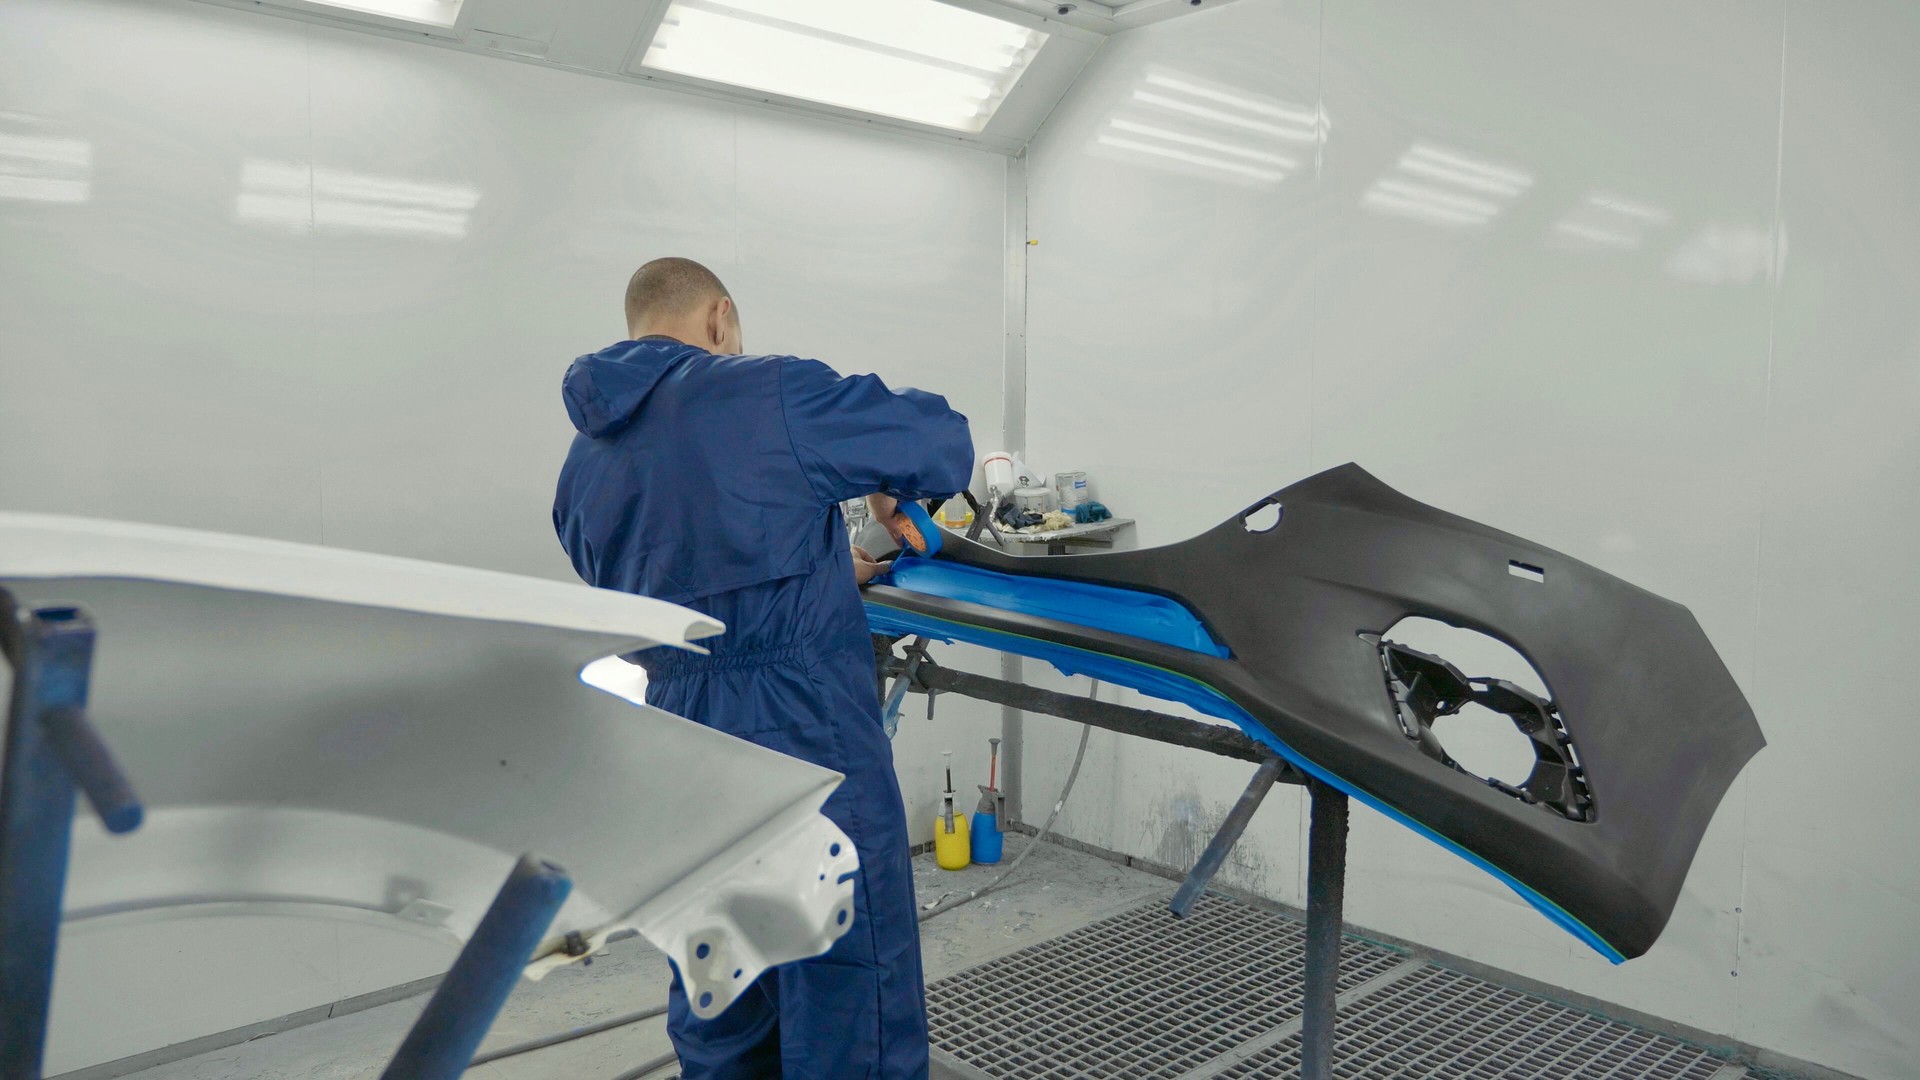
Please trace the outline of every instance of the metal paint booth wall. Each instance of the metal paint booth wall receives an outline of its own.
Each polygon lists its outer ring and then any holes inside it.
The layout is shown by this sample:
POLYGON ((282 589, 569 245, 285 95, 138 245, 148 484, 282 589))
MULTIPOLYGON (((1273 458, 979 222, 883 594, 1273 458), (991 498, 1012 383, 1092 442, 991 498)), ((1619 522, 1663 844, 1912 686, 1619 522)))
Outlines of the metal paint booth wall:
MULTIPOLYGON (((750 348, 790 351, 944 392, 972 419, 983 444, 1000 441, 1004 157, 191 2, 9 0, 0 14, 0 506, 224 530, 571 579, 548 519, 554 479, 572 432, 559 402, 559 378, 569 360, 624 336, 621 290, 638 262, 669 252, 708 261, 738 295, 750 348)), ((54 1072, 371 991, 437 971, 449 956, 370 927, 364 940, 289 941, 265 924, 255 939, 210 948, 204 987, 145 986, 134 954, 121 971, 70 974, 56 1009, 54 1072), (314 978, 304 985, 260 985, 245 957, 261 948, 306 956, 314 978)), ((930 839, 942 747, 983 756, 999 710, 956 700, 942 703, 940 729, 909 718, 897 746, 916 837, 930 839)), ((159 925, 138 947, 184 947, 159 925)))
MULTIPOLYGON (((1896 691, 1916 647, 1920 370, 1920 68, 1920 15, 1909 3, 1719 0, 1702 5, 1244 0, 1111 40, 1033 145, 1029 167, 1029 463, 1092 470, 1099 499, 1139 518, 1142 545, 1191 536, 1295 478, 1354 459, 1406 494, 1545 543, 1691 606, 1750 696, 1770 742, 1720 808, 1665 937, 1645 958, 1612 968, 1476 870, 1372 813, 1356 812, 1347 903, 1351 921, 1590 995, 1872 1078, 1920 1077, 1920 863, 1907 755, 1912 703, 1896 691)), ((1066 835, 1174 866, 1188 866, 1247 779, 1250 767, 1097 733, 1062 827, 1066 835)), ((1272 794, 1221 879, 1295 905, 1302 901, 1304 813, 1292 791, 1272 794)), ((1058 789, 1077 733, 1040 717, 1026 722, 1028 807, 1058 789)))

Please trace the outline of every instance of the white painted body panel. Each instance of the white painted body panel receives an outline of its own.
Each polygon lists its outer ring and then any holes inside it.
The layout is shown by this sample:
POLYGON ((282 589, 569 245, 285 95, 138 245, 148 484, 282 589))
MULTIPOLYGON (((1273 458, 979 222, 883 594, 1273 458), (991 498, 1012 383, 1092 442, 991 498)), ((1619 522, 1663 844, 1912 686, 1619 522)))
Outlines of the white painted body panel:
POLYGON ((53 1043, 56 1072, 310 1006, 314 994, 392 986, 412 963, 443 961, 469 935, 520 854, 532 851, 567 868, 575 887, 547 934, 546 954, 570 931, 597 943, 617 930, 638 930, 681 965, 703 1013, 716 1013, 766 967, 821 952, 844 931, 852 906, 853 845, 818 810, 840 776, 585 684, 580 670, 600 657, 718 633, 710 619, 659 601, 575 585, 276 541, 38 515, 0 514, 0 581, 27 605, 78 605, 98 632, 88 712, 147 805, 146 822, 131 835, 109 836, 86 811, 77 820, 57 972, 53 1043), (236 999, 227 955, 258 938, 244 981, 265 999, 236 999), (321 965, 288 946, 327 929, 355 944, 318 951, 321 965), (410 933, 446 943, 442 950, 399 942, 397 963, 370 944, 410 933), (173 986, 158 1009, 122 1009, 129 988, 147 993, 173 986))

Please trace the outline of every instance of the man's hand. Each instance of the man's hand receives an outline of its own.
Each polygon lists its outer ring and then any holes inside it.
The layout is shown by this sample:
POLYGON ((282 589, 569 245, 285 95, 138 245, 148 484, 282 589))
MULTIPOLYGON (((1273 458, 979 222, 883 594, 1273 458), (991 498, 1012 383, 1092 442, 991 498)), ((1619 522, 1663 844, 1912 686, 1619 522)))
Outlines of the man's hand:
POLYGON ((853 558, 856 586, 863 586, 876 576, 882 573, 887 569, 886 565, 876 561, 872 555, 863 548, 854 544, 851 549, 853 558))
POLYGON ((884 527, 896 544, 904 548, 906 544, 906 519, 898 510, 898 503, 895 498, 882 494, 872 494, 867 497, 867 505, 872 519, 884 527))

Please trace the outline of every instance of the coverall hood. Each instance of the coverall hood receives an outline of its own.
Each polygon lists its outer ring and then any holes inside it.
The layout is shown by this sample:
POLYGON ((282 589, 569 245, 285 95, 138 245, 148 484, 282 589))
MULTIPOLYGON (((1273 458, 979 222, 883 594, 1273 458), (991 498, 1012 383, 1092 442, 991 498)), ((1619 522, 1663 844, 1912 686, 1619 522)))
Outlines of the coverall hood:
POLYGON ((626 427, 676 360, 699 349, 669 339, 659 337, 620 342, 572 361, 563 379, 563 399, 570 419, 578 431, 594 440, 615 434, 626 427))

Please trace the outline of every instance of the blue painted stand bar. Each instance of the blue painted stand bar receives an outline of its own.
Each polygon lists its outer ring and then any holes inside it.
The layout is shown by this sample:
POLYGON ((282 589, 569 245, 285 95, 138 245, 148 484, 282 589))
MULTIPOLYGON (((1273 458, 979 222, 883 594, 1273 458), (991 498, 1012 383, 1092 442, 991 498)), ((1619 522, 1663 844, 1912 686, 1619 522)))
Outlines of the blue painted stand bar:
POLYGON ((1240 734, 1182 718, 947 669, 923 655, 911 663, 891 652, 900 638, 875 631, 876 653, 880 677, 895 676, 918 692, 949 692, 1167 743, 1261 763, 1253 778, 1171 901, 1168 909, 1177 917, 1185 917, 1204 892, 1275 782, 1305 784, 1311 799, 1302 1016, 1302 1080, 1330 1080, 1337 1001, 1347 842, 1349 797, 1336 787, 1309 777, 1240 734))
POLYGON ((1268 792, 1285 767, 1278 758, 1269 758, 1262 764, 1169 903, 1169 911, 1177 917, 1185 917, 1230 853, 1268 792))
POLYGON ((1301 1077, 1305 1080, 1326 1080, 1332 1075, 1343 916, 1349 806, 1347 794, 1316 779, 1308 783, 1310 803, 1303 1024, 1301 1034, 1301 1077))
POLYGON ((74 608, 22 609, 11 592, 0 588, 0 648, 13 672, 0 769, 0 1080, 37 1080, 41 1076, 47 1020, 77 788, 83 791, 109 831, 124 833, 138 827, 144 815, 130 784, 85 714, 95 634, 86 615, 74 608))
MULTIPOLYGON (((22 609, 12 592, 0 587, 0 650, 13 672, 0 765, 0 1080, 41 1080, 47 1021, 77 792, 83 792, 109 832, 126 833, 140 826, 144 811, 134 789, 85 713, 96 630, 83 612, 73 608, 22 609)), ((385 1072, 387 1080, 455 1080, 460 1077, 570 891, 572 881, 559 866, 523 855, 385 1072)))
POLYGON ((571 889, 571 882, 564 869, 530 855, 523 855, 383 1074, 383 1080, 455 1080, 467 1069, 474 1054, 571 889))

